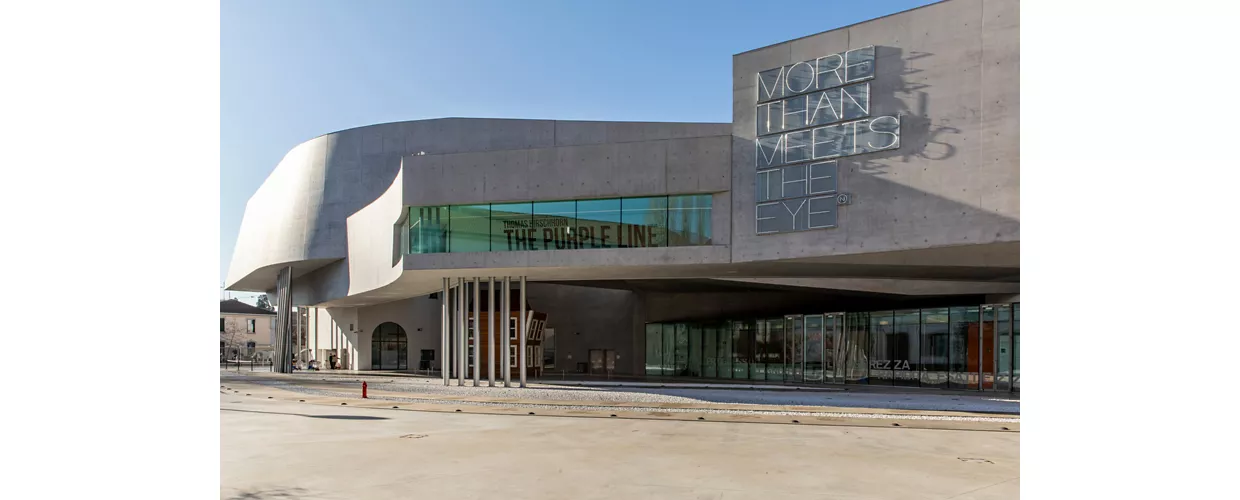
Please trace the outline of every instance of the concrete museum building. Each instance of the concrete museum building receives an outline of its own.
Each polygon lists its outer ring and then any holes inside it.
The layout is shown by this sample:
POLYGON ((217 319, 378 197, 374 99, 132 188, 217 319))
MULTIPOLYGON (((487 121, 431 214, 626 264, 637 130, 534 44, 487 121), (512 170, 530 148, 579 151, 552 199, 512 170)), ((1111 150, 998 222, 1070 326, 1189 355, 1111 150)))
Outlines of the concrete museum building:
MULTIPOLYGON (((861 384, 1000 391, 1019 391, 1019 4, 1017 0, 949 0, 932 5, 734 55, 732 123, 660 123, 451 118, 380 124, 326 134, 293 147, 249 201, 227 278, 227 289, 273 293, 278 310, 308 309, 309 345, 284 346, 285 360, 303 350, 321 361, 336 353, 344 369, 440 371, 446 384, 525 384, 527 378, 593 376, 755 381, 786 384, 861 384)), ((291 330, 295 320, 284 313, 277 320, 279 331, 291 330)))

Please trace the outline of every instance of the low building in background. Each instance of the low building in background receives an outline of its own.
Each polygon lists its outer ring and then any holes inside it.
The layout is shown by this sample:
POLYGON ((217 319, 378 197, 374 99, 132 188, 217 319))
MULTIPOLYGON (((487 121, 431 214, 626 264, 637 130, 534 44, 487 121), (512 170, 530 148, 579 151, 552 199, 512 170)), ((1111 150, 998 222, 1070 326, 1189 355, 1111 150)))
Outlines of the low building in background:
POLYGON ((274 338, 276 313, 234 299, 220 300, 220 360, 266 360, 270 358, 274 338))

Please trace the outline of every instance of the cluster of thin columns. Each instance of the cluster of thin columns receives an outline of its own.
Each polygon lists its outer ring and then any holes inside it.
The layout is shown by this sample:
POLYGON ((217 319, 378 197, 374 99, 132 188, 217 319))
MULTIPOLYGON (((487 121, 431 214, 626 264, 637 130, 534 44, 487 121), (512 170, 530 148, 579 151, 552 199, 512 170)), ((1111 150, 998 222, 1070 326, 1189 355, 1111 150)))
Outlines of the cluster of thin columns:
MULTIPOLYGON (((480 386, 481 348, 482 338, 475 338, 471 364, 467 362, 469 323, 471 316, 476 326, 475 336, 482 331, 480 319, 481 278, 475 277, 471 279, 461 278, 443 278, 441 299, 441 347, 440 368, 445 386, 450 385, 454 373, 458 386, 464 386, 468 371, 472 371, 473 386, 480 386), (472 315, 466 310, 472 302, 472 315), (469 364, 473 365, 473 370, 467 370, 469 364)), ((501 358, 497 365, 503 367, 502 379, 505 387, 512 387, 510 341, 506 336, 508 331, 507 325, 512 309, 510 304, 512 277, 502 277, 499 282, 495 277, 488 277, 486 290, 489 295, 487 317, 487 376, 490 387, 496 386, 497 349, 501 358), (496 339, 497 332, 503 332, 504 338, 496 339), (500 304, 497 312, 497 300, 500 304)), ((520 387, 526 387, 526 343, 528 324, 526 305, 526 277, 522 276, 517 279, 520 291, 519 300, 517 363, 520 387)))

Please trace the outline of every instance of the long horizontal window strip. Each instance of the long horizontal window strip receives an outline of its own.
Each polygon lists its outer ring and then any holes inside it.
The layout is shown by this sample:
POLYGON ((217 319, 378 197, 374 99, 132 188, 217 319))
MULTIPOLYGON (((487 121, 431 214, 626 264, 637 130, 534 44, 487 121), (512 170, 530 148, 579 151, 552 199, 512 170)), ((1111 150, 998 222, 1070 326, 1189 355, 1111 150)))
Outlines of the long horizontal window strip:
POLYGON ((567 250, 619 248, 652 248, 674 246, 711 245, 712 194, 696 194, 646 197, 438 206, 410 207, 408 233, 410 254, 505 251, 567 250))
POLYGON ((884 311, 801 314, 755 319, 649 323, 645 325, 645 375, 653 376, 759 380, 771 382, 857 384, 952 389, 1020 391, 1020 345, 1019 304, 1006 305, 963 306, 884 311))

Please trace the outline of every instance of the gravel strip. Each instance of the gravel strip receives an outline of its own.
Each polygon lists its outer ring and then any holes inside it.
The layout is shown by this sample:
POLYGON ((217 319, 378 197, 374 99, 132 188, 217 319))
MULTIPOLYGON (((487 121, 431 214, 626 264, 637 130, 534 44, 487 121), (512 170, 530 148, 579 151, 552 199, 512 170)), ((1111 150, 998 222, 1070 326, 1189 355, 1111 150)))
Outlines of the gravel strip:
POLYGON ((364 380, 374 390, 443 396, 474 396, 498 398, 583 401, 613 403, 710 403, 744 405, 817 406, 932 411, 959 411, 1019 416, 1021 402, 988 395, 966 396, 936 394, 874 393, 834 391, 810 391, 804 392, 782 391, 682 388, 552 386, 533 384, 524 389, 486 386, 486 381, 481 387, 463 386, 443 386, 441 379, 356 377, 305 377, 306 381, 359 385, 364 380))
MULTIPOLYGON (((919 415, 792 411, 713 409, 694 409, 647 407, 625 407, 581 405, 553 405, 518 403, 461 401, 446 401, 435 399, 408 397, 372 397, 371 399, 388 401, 447 405, 553 409, 562 410, 595 410, 676 413, 695 413, 741 415, 765 415, 819 417, 947 421, 1012 423, 1018 423, 1020 418, 1000 417, 982 417, 919 415)), ((356 392, 345 393, 304 387, 284 381, 247 379, 247 381, 301 393, 321 396, 351 398, 357 397, 356 392)), ((471 390, 467 395, 477 396, 476 387, 457 388, 471 390)), ((521 390, 521 396, 528 396, 532 388, 521 390)), ((697 402, 695 399, 684 402, 697 402)))

